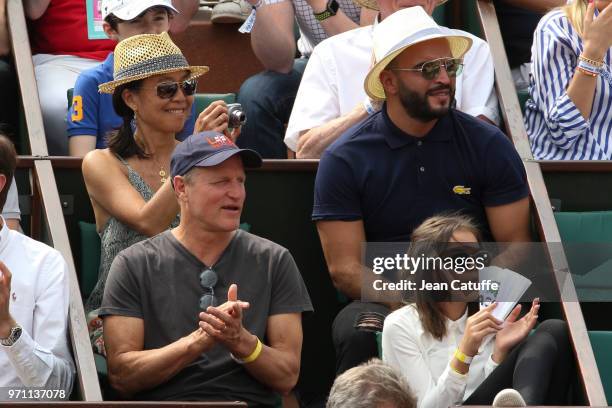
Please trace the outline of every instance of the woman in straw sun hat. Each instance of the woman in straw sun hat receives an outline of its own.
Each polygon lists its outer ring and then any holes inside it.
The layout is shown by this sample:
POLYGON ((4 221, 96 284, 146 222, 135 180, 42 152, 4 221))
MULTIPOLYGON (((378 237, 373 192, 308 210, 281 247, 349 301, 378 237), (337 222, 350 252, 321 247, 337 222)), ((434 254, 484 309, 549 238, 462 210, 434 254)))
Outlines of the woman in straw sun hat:
MULTIPOLYGON (((114 257, 122 250, 148 237, 156 234, 178 223, 178 205, 169 179, 170 157, 177 143, 174 135, 182 129, 193 104, 197 78, 209 71, 207 66, 190 66, 181 52, 166 33, 137 35, 121 41, 115 49, 114 80, 100 85, 100 92, 113 94, 113 108, 123 120, 122 126, 108 139, 108 148, 89 152, 83 160, 82 171, 96 219, 96 226, 101 238, 101 261, 98 281, 86 304, 87 313, 100 307, 107 275, 114 257)), ((90 329, 95 329, 101 324, 93 312, 90 329)), ((101 338, 94 344, 99 352, 104 352, 101 338)), ((203 130, 202 125, 196 122, 195 132, 203 130)))

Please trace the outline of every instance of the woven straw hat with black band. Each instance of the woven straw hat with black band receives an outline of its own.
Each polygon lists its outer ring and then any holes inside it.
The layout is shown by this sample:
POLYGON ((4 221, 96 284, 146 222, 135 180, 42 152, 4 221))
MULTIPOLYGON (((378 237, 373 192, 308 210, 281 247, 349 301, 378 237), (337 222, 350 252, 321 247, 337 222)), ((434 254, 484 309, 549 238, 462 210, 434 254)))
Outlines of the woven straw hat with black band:
MULTIPOLYGON (((377 11, 379 10, 378 1, 376 0, 353 0, 356 4, 360 6, 368 9, 377 11)), ((439 6, 447 2, 449 0, 438 0, 438 2, 437 6, 439 6)))
POLYGON ((190 71, 189 79, 196 78, 204 74, 210 69, 206 66, 190 66, 179 48, 172 41, 166 32, 159 34, 146 34, 133 36, 118 43, 114 52, 114 66, 113 81, 99 85, 99 92, 112 94, 118 86, 131 82, 157 75, 181 71, 190 71))

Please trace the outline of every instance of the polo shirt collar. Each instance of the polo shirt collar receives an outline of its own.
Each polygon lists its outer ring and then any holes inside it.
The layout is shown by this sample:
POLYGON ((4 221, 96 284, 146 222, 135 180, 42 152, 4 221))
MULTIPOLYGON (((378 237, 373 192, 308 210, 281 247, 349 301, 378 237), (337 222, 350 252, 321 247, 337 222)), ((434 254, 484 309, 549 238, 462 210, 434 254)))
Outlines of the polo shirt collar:
POLYGON ((437 121, 437 122, 428 134, 422 137, 416 137, 406 133, 395 125, 390 118, 387 112, 387 103, 385 102, 382 109, 382 117, 385 125, 388 129, 388 131, 383 131, 384 138, 391 149, 398 149, 408 145, 415 145, 419 140, 425 142, 446 142, 451 140, 451 132, 453 131, 452 120, 452 108, 447 115, 437 121))
POLYGON ((1 215, 0 218, 2 221, 2 227, 0 230, 0 255, 5 250, 9 243, 9 233, 10 233, 9 229, 5 220, 1 215))

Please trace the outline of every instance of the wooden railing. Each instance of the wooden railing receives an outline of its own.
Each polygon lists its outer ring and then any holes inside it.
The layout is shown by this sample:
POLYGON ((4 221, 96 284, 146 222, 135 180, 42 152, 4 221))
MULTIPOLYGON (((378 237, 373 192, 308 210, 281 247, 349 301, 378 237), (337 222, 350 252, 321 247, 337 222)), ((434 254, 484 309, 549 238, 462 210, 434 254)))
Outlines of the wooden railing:
MULTIPOLYGON (((86 401, 101 401, 102 397, 99 385, 92 351, 89 339, 83 306, 73 259, 51 162, 49 161, 42 116, 35 77, 23 5, 21 0, 7 0, 7 16, 16 70, 19 81, 19 86, 27 129, 30 149, 33 159, 32 188, 40 198, 40 209, 47 227, 49 244, 61 252, 68 265, 70 285, 69 326, 71 344, 77 370, 78 388, 81 398, 86 401)), ((36 207, 32 209, 36 211, 32 224, 36 229, 41 227, 36 219, 38 212, 36 207)))
MULTIPOLYGON (((490 0, 478 0, 477 7, 485 37, 490 47, 494 62, 497 94, 502 110, 503 119, 508 133, 525 166, 531 195, 534 213, 541 240, 547 242, 561 242, 561 238, 555 221, 552 208, 540 166, 533 158, 523 121, 522 113, 513 82, 494 6, 490 0)), ((576 302, 562 301, 561 306, 567 322, 576 357, 577 365, 589 406, 606 406, 607 404, 601 380, 588 335, 580 304, 576 302)), ((550 260, 558 286, 563 288, 562 299, 577 299, 576 292, 568 272, 569 268, 565 253, 559 244, 549 248, 550 260), (558 284, 565 281, 563 286, 558 284)))

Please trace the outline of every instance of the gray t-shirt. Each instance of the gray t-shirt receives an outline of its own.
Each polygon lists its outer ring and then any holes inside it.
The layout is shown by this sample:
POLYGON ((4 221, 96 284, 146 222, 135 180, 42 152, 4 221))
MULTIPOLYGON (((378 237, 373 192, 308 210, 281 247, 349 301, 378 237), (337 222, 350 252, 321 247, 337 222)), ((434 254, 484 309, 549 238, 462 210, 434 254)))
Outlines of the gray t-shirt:
MULTIPOLYGON (((207 267, 183 246, 169 230, 120 252, 112 263, 99 315, 117 315, 141 318, 145 321, 144 350, 159 348, 176 341, 198 328, 199 300, 205 290, 200 286, 199 275, 207 267)), ((288 250, 266 239, 238 230, 216 264, 212 266, 219 278, 214 290, 218 305, 226 301, 229 284, 238 284, 238 299, 250 302, 250 308, 243 313, 243 326, 265 342, 265 337, 268 317, 275 314, 298 313, 313 310, 307 290, 296 265, 288 250)), ((232 360, 227 349, 220 345, 216 345, 164 384, 135 396, 139 400, 188 400, 245 401, 251 406, 273 406, 276 396, 272 390, 260 383, 241 366, 232 360)))

